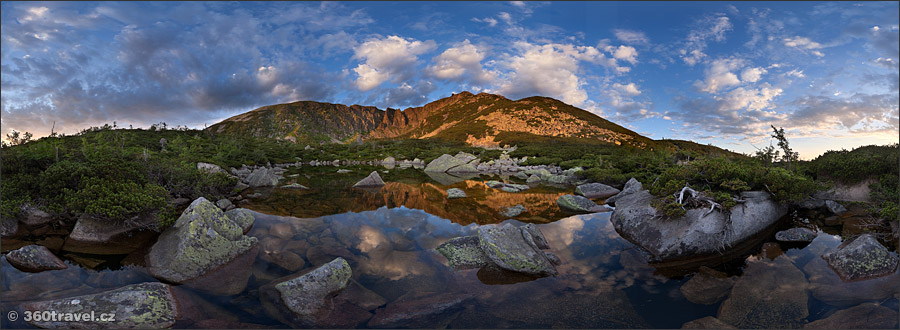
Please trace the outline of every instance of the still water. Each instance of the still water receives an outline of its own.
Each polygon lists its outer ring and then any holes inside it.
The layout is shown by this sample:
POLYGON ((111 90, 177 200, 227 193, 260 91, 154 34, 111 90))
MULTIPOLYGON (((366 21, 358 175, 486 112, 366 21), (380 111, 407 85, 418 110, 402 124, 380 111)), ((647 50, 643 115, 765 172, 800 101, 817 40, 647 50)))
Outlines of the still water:
MULTIPOLYGON (((611 212, 577 215, 561 212, 554 202, 561 195, 571 193, 572 187, 537 187, 518 193, 508 193, 486 187, 482 180, 501 179, 517 182, 515 178, 482 177, 457 182, 431 178, 414 169, 394 169, 382 174, 388 185, 374 190, 351 189, 351 185, 372 170, 367 168, 344 174, 291 170, 288 179, 308 186, 308 190, 273 189, 257 191, 261 196, 239 206, 254 210, 255 224, 248 234, 259 239, 260 247, 247 288, 235 296, 216 296, 181 288, 196 310, 175 323, 175 328, 230 327, 289 327, 268 316, 260 299, 259 288, 279 278, 316 267, 341 256, 348 261, 353 271, 352 285, 362 286, 367 308, 373 313, 394 303, 421 296, 464 297, 466 302, 414 327, 443 328, 680 328, 685 322, 719 314, 721 300, 710 305, 691 303, 680 288, 698 272, 696 268, 672 270, 649 263, 640 249, 617 234, 609 220, 611 212), (480 269, 454 270, 434 248, 451 238, 474 234, 478 226, 508 222, 536 224, 562 262, 555 277, 534 278, 480 269), (499 214, 503 207, 523 205, 528 211, 510 219, 499 214), (445 190, 458 187, 467 193, 467 198, 447 200, 445 190)), ((803 270, 797 281, 806 288, 808 316, 799 323, 818 320, 866 300, 897 309, 897 295, 861 297, 847 291, 897 290, 896 273, 893 284, 828 282, 834 292, 823 291, 821 282, 831 270, 820 266, 820 253, 837 246, 842 238, 820 231, 817 239, 805 246, 779 246, 767 245, 768 252, 762 253, 763 242, 775 242, 771 236, 756 243, 744 254, 725 258, 709 266, 741 282, 745 269, 754 265, 783 265, 764 269, 775 272, 785 265, 803 270)), ((104 291, 134 283, 157 281, 129 256, 79 256, 99 261, 90 265, 68 258, 69 269, 30 274, 18 271, 2 258, 2 306, 5 311, 21 302, 73 296, 104 291)), ((29 327, 20 321, 11 323, 3 318, 3 328, 29 327)), ((779 276, 761 271, 746 276, 779 276)), ((798 325, 787 321, 785 327, 798 325)))

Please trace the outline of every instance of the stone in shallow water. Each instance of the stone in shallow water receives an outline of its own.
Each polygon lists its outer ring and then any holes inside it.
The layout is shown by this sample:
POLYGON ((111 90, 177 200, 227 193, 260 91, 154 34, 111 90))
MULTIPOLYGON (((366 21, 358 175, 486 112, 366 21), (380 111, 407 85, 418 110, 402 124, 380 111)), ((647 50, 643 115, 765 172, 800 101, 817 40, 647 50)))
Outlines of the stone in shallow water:
POLYGON ((432 328, 444 328, 452 319, 452 312, 463 308, 466 302, 473 298, 469 295, 453 293, 441 293, 420 296, 409 294, 402 297, 382 308, 378 309, 367 325, 372 328, 432 328))
POLYGON ((809 314, 807 291, 808 283, 804 274, 792 264, 789 258, 782 256, 773 261, 748 259, 748 264, 743 274, 735 283, 729 296, 722 304, 719 309, 718 318, 722 321, 740 328, 798 328, 809 314))
POLYGON ((618 194, 620 190, 610 186, 600 183, 590 183, 586 184, 583 184, 576 187, 575 194, 583 196, 589 198, 597 198, 604 199, 618 194))
POLYGON ((542 275, 556 275, 558 270, 548 261, 543 252, 539 250, 533 241, 529 244, 524 237, 521 229, 508 223, 502 226, 492 225, 482 226, 478 228, 479 245, 492 262, 505 269, 529 274, 542 275))
POLYGON ((723 322, 716 318, 711 316, 707 316, 702 318, 684 323, 681 329, 738 329, 733 326, 723 322))
POLYGON ((463 198, 467 197, 466 193, 462 190, 457 188, 451 188, 447 190, 447 198, 450 199, 463 198))
POLYGON ((173 325, 178 314, 177 305, 168 284, 157 283, 143 283, 130 285, 117 289, 100 293, 55 300, 34 302, 23 305, 23 310, 42 311, 55 311, 59 313, 89 313, 94 312, 98 319, 94 321, 64 321, 60 322, 44 321, 30 321, 31 325, 43 328, 136 328, 140 329, 153 328, 167 328, 173 325), (98 321, 101 313, 114 313, 114 321, 110 322, 98 321))
POLYGON ((293 312, 302 317, 310 317, 325 306, 325 297, 346 287, 352 272, 347 261, 341 258, 336 259, 306 274, 293 279, 278 283, 274 286, 281 296, 286 306, 293 312))
POLYGON ((69 268, 66 264, 45 247, 38 245, 29 245, 9 252, 6 257, 10 264, 21 270, 29 272, 39 272, 47 270, 59 270, 69 268))
POLYGON ((730 291, 734 283, 734 279, 728 278, 726 274, 716 271, 705 266, 701 266, 699 272, 682 286, 680 290, 688 300, 694 303, 708 305, 714 304, 722 300, 730 291))
POLYGON ((558 206, 563 210, 571 212, 586 213, 590 213, 594 208, 598 206, 596 203, 586 197, 573 195, 563 195, 558 198, 557 201, 558 206))
POLYGON ((377 171, 372 171, 370 175, 356 183, 353 187, 378 187, 386 185, 380 176, 377 171))
POLYGON ((479 240, 477 236, 465 236, 451 239, 438 246, 436 250, 444 256, 449 262, 451 267, 458 269, 466 269, 482 267, 491 262, 489 260, 482 250, 479 244, 479 240))
POLYGON ((843 310, 837 312, 826 318, 805 324, 803 329, 889 329, 891 328, 896 329, 898 324, 898 311, 873 303, 866 303, 843 310))
POLYGON ((528 211, 525 207, 520 204, 517 205, 513 206, 504 208, 500 213, 505 217, 509 217, 508 218, 517 216, 524 212, 528 211))
POLYGON ((835 249, 828 252, 822 256, 828 263, 844 280, 849 281, 878 277, 893 273, 896 271, 899 259, 896 254, 889 251, 871 234, 863 234, 844 242, 835 249))
POLYGON ((792 228, 777 232, 775 237, 777 241, 786 242, 810 242, 817 237, 817 233, 816 232, 807 228, 792 228))
POLYGON ((890 297, 900 291, 897 283, 900 283, 900 273, 896 272, 890 275, 867 280, 848 282, 843 281, 837 273, 827 265, 826 261, 820 258, 814 258, 803 267, 803 271, 807 274, 810 282, 810 290, 813 297, 827 304, 835 306, 849 306, 869 301, 879 301, 890 297))

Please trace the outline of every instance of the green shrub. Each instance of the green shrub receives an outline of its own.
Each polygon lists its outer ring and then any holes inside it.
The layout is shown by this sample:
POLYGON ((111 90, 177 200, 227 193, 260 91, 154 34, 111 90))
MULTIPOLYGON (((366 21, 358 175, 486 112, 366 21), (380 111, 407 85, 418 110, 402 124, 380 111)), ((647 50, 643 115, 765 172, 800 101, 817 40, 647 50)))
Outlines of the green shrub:
POLYGON ((67 208, 77 215, 85 214, 108 218, 114 220, 124 220, 140 213, 153 211, 166 205, 166 199, 167 193, 163 187, 153 184, 140 184, 130 181, 110 181, 92 177, 84 180, 82 188, 76 191, 63 189, 67 208))

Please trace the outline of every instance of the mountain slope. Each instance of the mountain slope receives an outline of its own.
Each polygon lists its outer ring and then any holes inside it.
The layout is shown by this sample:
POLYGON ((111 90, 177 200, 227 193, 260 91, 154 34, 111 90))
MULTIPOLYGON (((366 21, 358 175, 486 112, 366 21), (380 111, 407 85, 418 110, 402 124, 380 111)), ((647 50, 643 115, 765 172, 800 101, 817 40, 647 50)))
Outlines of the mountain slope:
POLYGON ((402 111, 393 109, 381 110, 376 108, 356 105, 351 106, 305 101, 261 107, 250 112, 235 116, 207 128, 215 133, 247 135, 288 140, 299 143, 324 142, 346 142, 356 139, 415 139, 432 138, 464 142, 470 145, 488 147, 497 146, 510 137, 515 137, 520 140, 532 137, 573 138, 594 142, 645 147, 651 144, 652 140, 586 111, 548 97, 531 97, 514 101, 498 95, 483 93, 475 95, 465 91, 427 104, 421 107, 409 108, 402 111))

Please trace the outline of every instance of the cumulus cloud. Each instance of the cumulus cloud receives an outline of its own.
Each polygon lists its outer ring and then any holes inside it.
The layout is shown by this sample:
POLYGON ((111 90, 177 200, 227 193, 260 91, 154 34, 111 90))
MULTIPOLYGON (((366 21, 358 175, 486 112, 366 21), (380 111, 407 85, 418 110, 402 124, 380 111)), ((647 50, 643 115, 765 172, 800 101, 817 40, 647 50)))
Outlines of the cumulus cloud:
POLYGON ((353 71, 358 75, 356 82, 357 88, 361 91, 368 91, 389 80, 402 81, 410 79, 415 72, 415 65, 419 55, 432 51, 436 48, 435 41, 429 40, 424 42, 395 36, 390 36, 380 39, 371 39, 359 45, 356 49, 353 58, 363 60, 353 71))
POLYGON ((784 38, 783 41, 785 46, 796 48, 805 51, 807 51, 812 54, 819 57, 823 57, 825 54, 817 50, 823 48, 823 45, 806 37, 796 36, 792 38, 784 38))
POLYGON ((621 45, 618 47, 611 51, 613 57, 617 59, 626 61, 632 64, 637 64, 637 59, 638 53, 635 48, 628 46, 621 45))
POLYGON ((498 23, 499 22, 495 19, 490 17, 485 17, 487 18, 472 18, 471 20, 475 22, 479 22, 486 23, 489 25, 487 26, 493 27, 497 25, 498 23))
POLYGON ((754 67, 749 67, 744 69, 741 73, 741 80, 752 83, 760 80, 763 74, 767 73, 767 69, 759 67, 753 68, 754 67))
POLYGON ((617 83, 614 83, 613 86, 616 89, 626 94, 626 95, 633 96, 640 95, 641 93, 638 86, 633 83, 625 84, 625 85, 617 83))
POLYGON ((900 129, 900 118, 898 118, 898 104, 900 104, 900 98, 897 93, 879 94, 870 94, 858 93, 846 98, 840 98, 824 96, 803 96, 793 101, 792 105, 798 108, 790 116, 789 121, 795 125, 817 128, 845 128, 853 132, 879 131, 887 129, 896 135, 900 129))
POLYGON ((583 88, 584 82, 578 75, 580 61, 615 66, 615 59, 606 58, 604 54, 594 47, 563 44, 551 44, 537 45, 522 41, 515 43, 515 48, 521 51, 520 55, 513 57, 504 65, 511 70, 507 80, 501 83, 499 93, 515 98, 536 95, 542 95, 557 98, 567 103, 578 106, 584 104, 588 97, 586 92, 583 88))
POLYGON ((467 39, 462 42, 455 45, 434 58, 434 64, 427 69, 430 74, 436 78, 459 81, 464 81, 469 80, 481 85, 491 83, 494 79, 494 74, 484 69, 481 62, 485 59, 485 51, 472 44, 467 39))
POLYGON ((638 44, 640 45, 649 43, 649 39, 647 37, 644 32, 624 29, 615 29, 614 34, 619 40, 625 43, 632 44, 638 44))
POLYGON ((742 82, 734 72, 745 65, 745 60, 735 58, 715 59, 705 71, 705 77, 703 81, 696 81, 694 85, 701 91, 713 94, 718 92, 719 90, 738 85, 742 82))
POLYGON ((720 42, 725 40, 725 33, 733 28, 730 20, 727 16, 721 15, 709 17, 699 21, 696 28, 690 31, 683 46, 678 52, 683 61, 688 65, 692 66, 700 62, 708 55, 704 53, 709 39, 720 42))

